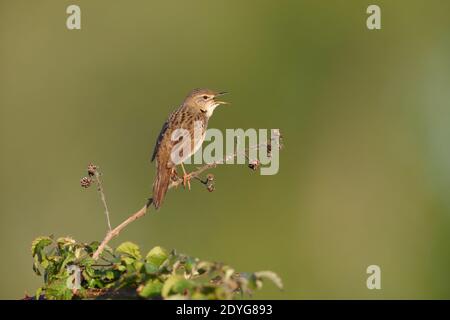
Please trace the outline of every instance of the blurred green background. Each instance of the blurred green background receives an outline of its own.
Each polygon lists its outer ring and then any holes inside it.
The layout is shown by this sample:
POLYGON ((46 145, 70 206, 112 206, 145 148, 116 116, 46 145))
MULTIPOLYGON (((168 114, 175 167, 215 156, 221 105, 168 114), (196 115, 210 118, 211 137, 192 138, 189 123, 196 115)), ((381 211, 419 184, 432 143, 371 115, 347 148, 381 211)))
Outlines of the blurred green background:
POLYGON ((190 192, 180 189, 170 192, 162 209, 130 225, 112 245, 129 239, 146 250, 158 245, 209 260, 224 261, 241 271, 274 270, 284 279, 285 289, 282 293, 269 283, 255 298, 297 299, 334 298, 450 298, 450 149, 448 143, 450 135, 450 3, 446 1, 206 1, 116 1, 96 0, 47 1, 0 0, 0 117, 1 121, 0 194, 0 298, 18 298, 37 289, 42 280, 33 274, 30 241, 40 235, 71 236, 80 241, 102 240, 107 227, 102 207, 95 189, 83 190, 78 183, 90 161, 101 166, 114 226, 141 207, 150 192, 155 170, 149 159, 163 121, 193 87, 206 87, 230 91, 231 106, 216 111, 209 125, 215 128, 280 128, 286 139, 278 176, 261 176, 242 166, 227 166, 216 169, 216 192, 209 193, 196 183, 190 192), (66 27, 66 7, 72 3, 82 7, 82 30, 69 32, 66 27), (382 31, 370 31, 366 29, 367 5, 377 3, 382 9, 382 31), (382 269, 382 290, 366 289, 366 268, 375 263, 382 269))

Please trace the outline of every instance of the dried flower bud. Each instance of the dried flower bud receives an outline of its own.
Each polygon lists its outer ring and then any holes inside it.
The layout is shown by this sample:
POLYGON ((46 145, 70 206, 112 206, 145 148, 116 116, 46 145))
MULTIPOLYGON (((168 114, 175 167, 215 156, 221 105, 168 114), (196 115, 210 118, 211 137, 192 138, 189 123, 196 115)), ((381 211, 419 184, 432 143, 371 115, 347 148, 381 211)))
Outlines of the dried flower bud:
POLYGON ((81 187, 86 188, 88 188, 92 183, 92 179, 88 177, 83 177, 80 181, 81 187))
POLYGON ((94 176, 96 172, 97 168, 97 166, 91 163, 91 164, 88 165, 87 169, 89 176, 94 176))
POLYGON ((207 175, 207 181, 209 182, 214 180, 214 175, 210 173, 210 174, 207 175))
POLYGON ((259 168, 260 164, 259 160, 255 160, 251 162, 250 162, 248 166, 251 169, 255 171, 256 170, 259 168))

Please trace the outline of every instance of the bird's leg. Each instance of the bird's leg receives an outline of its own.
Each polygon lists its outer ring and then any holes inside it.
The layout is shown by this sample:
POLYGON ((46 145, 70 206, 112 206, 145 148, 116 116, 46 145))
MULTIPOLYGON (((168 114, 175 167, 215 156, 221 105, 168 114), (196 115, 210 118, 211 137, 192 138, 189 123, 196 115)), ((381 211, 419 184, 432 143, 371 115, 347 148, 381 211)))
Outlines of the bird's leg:
POLYGON ((179 179, 179 176, 177 171, 175 167, 173 169, 172 167, 171 176, 171 180, 175 182, 176 181, 179 179))
POLYGON ((185 188, 187 183, 188 186, 189 191, 191 189, 190 185, 190 181, 191 177, 190 174, 187 174, 183 164, 182 162, 181 165, 183 172, 183 185, 185 188))

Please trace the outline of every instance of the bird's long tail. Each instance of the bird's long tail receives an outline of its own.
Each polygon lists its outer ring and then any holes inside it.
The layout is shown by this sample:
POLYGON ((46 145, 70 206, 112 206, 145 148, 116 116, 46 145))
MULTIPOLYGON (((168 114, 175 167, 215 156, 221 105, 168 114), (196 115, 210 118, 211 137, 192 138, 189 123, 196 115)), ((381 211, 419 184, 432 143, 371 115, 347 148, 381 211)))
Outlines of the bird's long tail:
POLYGON ((170 182, 172 173, 172 168, 168 168, 166 163, 158 164, 157 173, 153 186, 153 204, 157 210, 162 204, 166 193, 169 187, 170 182))

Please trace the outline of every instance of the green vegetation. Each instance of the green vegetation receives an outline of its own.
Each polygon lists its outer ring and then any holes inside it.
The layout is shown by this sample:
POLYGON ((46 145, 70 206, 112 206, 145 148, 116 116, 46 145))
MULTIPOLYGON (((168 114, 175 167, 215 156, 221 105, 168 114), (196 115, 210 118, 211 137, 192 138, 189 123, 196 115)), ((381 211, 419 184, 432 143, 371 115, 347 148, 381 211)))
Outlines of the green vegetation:
POLYGON ((277 287, 282 288, 282 281, 275 273, 268 271, 249 273, 238 273, 231 267, 220 263, 204 261, 173 251, 169 252, 158 246, 150 250, 146 255, 142 256, 138 246, 130 242, 124 242, 114 250, 107 246, 98 260, 93 260, 92 255, 100 244, 96 241, 89 244, 79 243, 70 238, 66 237, 56 239, 47 236, 37 238, 33 241, 31 250, 34 260, 33 269, 36 274, 43 277, 44 285, 38 289, 33 299, 134 299, 138 298, 145 299, 239 299, 262 287, 263 279, 271 280, 277 287), (74 285, 76 281, 76 276, 69 266, 75 266, 80 273, 79 286, 74 285))

